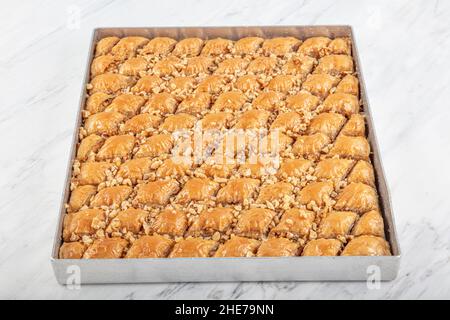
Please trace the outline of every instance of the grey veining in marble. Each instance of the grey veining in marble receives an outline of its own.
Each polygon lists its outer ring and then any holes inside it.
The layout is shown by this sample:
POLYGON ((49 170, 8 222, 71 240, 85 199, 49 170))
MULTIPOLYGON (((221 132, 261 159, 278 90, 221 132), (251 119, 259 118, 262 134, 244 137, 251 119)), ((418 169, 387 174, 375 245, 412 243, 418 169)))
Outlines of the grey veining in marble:
POLYGON ((279 298, 296 299, 319 298, 346 299, 365 298, 450 298, 450 164, 450 107, 447 100, 450 95, 450 75, 448 62, 450 53, 450 3, 446 1, 334 1, 263 1, 171 1, 72 1, 69 5, 59 1, 3 1, 0 16, 0 89, 0 292, 0 298, 51 298, 164 299, 187 298, 210 299, 233 298, 279 298), (370 291, 364 283, 239 283, 108 285, 83 286, 80 290, 70 290, 56 284, 49 259, 65 172, 91 30, 98 26, 251 25, 292 25, 296 24, 353 24, 387 177, 392 193, 394 210, 403 254, 400 274, 395 281, 382 284, 380 289, 370 291))

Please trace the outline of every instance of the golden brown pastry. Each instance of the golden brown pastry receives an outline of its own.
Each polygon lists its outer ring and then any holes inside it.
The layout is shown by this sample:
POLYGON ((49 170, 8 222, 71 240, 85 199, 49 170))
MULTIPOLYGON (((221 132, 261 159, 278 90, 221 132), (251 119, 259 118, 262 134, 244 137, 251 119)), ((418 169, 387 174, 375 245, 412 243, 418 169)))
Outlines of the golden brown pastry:
POLYGON ((368 235, 364 235, 355 238, 348 243, 342 252, 342 256, 391 256, 388 242, 382 238, 368 235))
POLYGON ((179 191, 180 187, 178 182, 173 179, 168 180, 164 180, 149 182, 138 186, 137 194, 135 200, 141 204, 154 205, 166 205, 169 201, 170 197, 174 195, 179 191))
POLYGON ((360 213, 378 209, 378 197, 375 189, 369 186, 362 183, 351 183, 346 187, 345 187, 339 195, 336 202, 335 207, 338 210, 348 210, 360 213))
POLYGON ((87 248, 83 255, 83 259, 115 259, 122 258, 128 245, 128 241, 122 238, 115 237, 113 238, 106 238, 95 240, 94 243, 87 248))
POLYGON ((61 259, 203 257, 268 257, 319 256, 354 255, 390 254, 389 244, 384 239, 385 233, 366 129, 364 109, 360 104, 358 73, 354 65, 350 38, 333 38, 328 36, 300 39, 288 36, 270 38, 248 37, 237 39, 217 38, 121 37, 106 37, 98 41, 90 68, 85 102, 77 137, 76 159, 73 164, 59 255, 61 259))
POLYGON ((188 226, 188 220, 185 212, 178 210, 170 209, 166 209, 158 214, 155 220, 151 226, 151 230, 159 234, 165 234, 169 235, 173 237, 179 237, 183 236, 188 226))
POLYGON ((312 240, 307 243, 304 248, 302 252, 302 256, 337 256, 341 250, 342 246, 342 242, 338 240, 334 239, 319 239, 315 240, 312 240))
POLYGON ((205 240, 201 238, 188 238, 176 243, 172 251, 169 256, 169 258, 190 257, 210 257, 215 249, 217 248, 218 244, 216 241, 210 240, 205 240))
POLYGON ((230 180, 227 185, 218 191, 217 196, 217 201, 223 203, 227 203, 231 204, 234 203, 242 203, 255 195, 257 188, 259 187, 260 181, 256 179, 246 178, 240 178, 238 179, 230 180))
POLYGON ((129 250, 127 251, 126 258, 160 258, 167 257, 175 242, 172 240, 160 235, 155 234, 151 236, 145 235, 134 241, 131 246, 129 250))
POLYGON ((312 211, 301 209, 294 208, 288 210, 284 212, 279 223, 271 230, 271 234, 279 236, 300 238, 304 238, 308 236, 313 227, 315 217, 315 213, 312 211))
POLYGON ((298 255, 299 248, 299 244, 293 242, 285 238, 270 238, 267 240, 262 242, 257 252, 257 257, 273 257, 290 256, 294 256, 298 255))
POLYGON ((246 238, 244 237, 234 236, 224 244, 219 247, 214 256, 217 257, 249 257, 254 256, 260 244, 260 241, 253 239, 246 238))

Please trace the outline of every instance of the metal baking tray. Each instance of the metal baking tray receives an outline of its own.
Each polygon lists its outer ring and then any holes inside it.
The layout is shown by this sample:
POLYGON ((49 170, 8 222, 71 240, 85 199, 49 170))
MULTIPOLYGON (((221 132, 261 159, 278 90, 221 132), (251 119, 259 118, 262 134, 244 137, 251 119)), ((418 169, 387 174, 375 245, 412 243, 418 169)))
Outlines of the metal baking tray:
POLYGON ((81 284, 100 283, 188 282, 229 281, 340 281, 393 280, 399 271, 400 253, 389 194, 380 157, 376 136, 363 79, 356 45, 351 26, 261 26, 259 27, 160 27, 138 28, 98 28, 93 31, 79 105, 77 121, 74 127, 70 157, 67 169, 64 192, 62 197, 57 228, 55 236, 51 261, 57 281, 61 284, 73 283, 74 275, 81 284), (82 119, 81 114, 86 98, 86 85, 89 81, 90 67, 94 55, 95 43, 106 36, 116 36, 121 37, 138 35, 147 37, 166 36, 178 39, 189 37, 199 37, 205 39, 219 37, 234 39, 249 36, 258 36, 266 38, 281 36, 292 36, 301 39, 314 36, 341 37, 349 37, 352 42, 352 52, 360 84, 360 94, 364 111, 366 115, 369 142, 373 151, 371 158, 375 169, 376 183, 381 203, 380 207, 385 222, 386 236, 391 246, 392 256, 361 257, 357 256, 317 257, 256 257, 234 258, 183 258, 161 259, 156 258, 138 259, 76 259, 59 259, 58 253, 61 242, 62 227, 65 210, 64 204, 68 201, 70 180, 72 172, 72 164, 75 156, 78 132, 82 119))

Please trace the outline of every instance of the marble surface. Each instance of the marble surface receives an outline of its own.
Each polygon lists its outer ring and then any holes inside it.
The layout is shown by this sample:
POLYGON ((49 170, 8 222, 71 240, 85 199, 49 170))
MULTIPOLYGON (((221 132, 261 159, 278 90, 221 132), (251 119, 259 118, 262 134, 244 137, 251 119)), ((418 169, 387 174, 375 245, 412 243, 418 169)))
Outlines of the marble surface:
POLYGON ((380 298, 450 298, 450 167, 448 163, 450 136, 450 109, 448 103, 450 92, 450 77, 448 62, 450 51, 450 3, 446 1, 263 1, 178 1, 86 1, 65 3, 61 1, 3 1, 0 13, 0 86, 2 90, 0 97, 0 298, 131 299, 153 298, 160 299, 188 298, 201 299, 239 298, 256 299, 283 298, 290 299, 329 298, 333 299, 380 298), (399 276, 395 281, 382 284, 380 289, 370 291, 364 283, 241 283, 109 285, 84 286, 79 290, 70 290, 56 283, 49 260, 79 95, 91 31, 98 26, 255 25, 292 25, 297 24, 349 24, 354 26, 387 178, 392 192, 393 204, 403 256, 399 276))

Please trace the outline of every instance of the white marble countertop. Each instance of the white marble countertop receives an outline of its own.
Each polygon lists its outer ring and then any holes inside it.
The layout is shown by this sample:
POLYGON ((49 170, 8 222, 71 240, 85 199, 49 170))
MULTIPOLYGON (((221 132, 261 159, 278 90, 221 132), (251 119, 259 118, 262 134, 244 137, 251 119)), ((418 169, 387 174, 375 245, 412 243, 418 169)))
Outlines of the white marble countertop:
POLYGON ((345 299, 360 298, 450 298, 450 166, 447 159, 450 155, 450 109, 448 103, 450 92, 450 77, 448 61, 450 53, 450 3, 445 1, 342 1, 261 1, 257 0, 203 1, 86 1, 72 1, 69 6, 60 1, 11 1, 3 3, 0 15, 0 28, 2 35, 0 42, 0 151, 0 298, 109 298, 127 299, 216 298, 280 299, 331 298, 345 299), (80 290, 70 290, 56 283, 49 260, 61 193, 90 37, 93 28, 103 26, 295 25, 296 24, 351 24, 355 32, 387 177, 392 193, 393 206, 403 255, 399 277, 394 281, 382 284, 379 290, 369 290, 365 283, 299 283, 240 283, 108 285, 83 286, 80 290))

